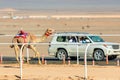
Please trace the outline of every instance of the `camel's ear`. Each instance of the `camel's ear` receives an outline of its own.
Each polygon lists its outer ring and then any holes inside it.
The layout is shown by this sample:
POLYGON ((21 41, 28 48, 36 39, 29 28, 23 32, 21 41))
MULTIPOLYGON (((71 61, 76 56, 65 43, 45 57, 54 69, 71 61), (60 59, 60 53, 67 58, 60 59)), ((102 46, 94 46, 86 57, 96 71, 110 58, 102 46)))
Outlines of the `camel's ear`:
POLYGON ((48 28, 47 31, 49 31, 54 32, 55 30, 51 28, 48 28))
POLYGON ((51 29, 49 28, 45 31, 49 31, 51 29))
POLYGON ((51 28, 46 29, 49 30, 51 30, 51 28))

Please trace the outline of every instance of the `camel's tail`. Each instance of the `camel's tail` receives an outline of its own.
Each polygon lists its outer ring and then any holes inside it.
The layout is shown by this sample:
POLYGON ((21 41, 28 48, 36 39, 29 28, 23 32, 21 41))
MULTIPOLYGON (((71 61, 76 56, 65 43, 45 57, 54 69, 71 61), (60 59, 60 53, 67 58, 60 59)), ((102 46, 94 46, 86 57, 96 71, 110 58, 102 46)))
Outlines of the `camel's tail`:
POLYGON ((10 45, 10 48, 13 48, 14 46, 15 45, 10 45))

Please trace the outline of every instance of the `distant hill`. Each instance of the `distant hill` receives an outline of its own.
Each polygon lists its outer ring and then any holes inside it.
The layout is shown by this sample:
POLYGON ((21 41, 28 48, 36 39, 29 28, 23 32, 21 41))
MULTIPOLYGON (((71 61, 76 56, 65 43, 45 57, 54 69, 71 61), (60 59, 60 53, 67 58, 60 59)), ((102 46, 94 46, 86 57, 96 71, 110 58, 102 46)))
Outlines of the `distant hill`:
POLYGON ((1 8, 0 11, 10 12, 13 11, 11 12, 16 11, 18 10, 11 8, 10 8, 1 8))

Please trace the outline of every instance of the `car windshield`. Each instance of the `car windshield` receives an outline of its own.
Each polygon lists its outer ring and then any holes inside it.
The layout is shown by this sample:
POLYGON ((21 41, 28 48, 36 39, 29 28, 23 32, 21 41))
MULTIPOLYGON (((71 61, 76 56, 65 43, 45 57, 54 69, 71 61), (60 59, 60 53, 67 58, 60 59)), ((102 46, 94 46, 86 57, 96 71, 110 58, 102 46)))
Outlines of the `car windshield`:
POLYGON ((99 36, 89 36, 90 39, 94 42, 104 42, 104 40, 99 36))

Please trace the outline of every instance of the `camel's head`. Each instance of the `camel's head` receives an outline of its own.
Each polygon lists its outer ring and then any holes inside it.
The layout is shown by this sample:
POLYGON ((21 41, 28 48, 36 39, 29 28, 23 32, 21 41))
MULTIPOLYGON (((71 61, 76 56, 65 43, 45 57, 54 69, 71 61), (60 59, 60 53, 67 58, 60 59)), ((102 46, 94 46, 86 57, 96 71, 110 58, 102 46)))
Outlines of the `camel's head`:
POLYGON ((51 35, 53 35, 51 34, 55 31, 52 29, 48 28, 45 33, 45 34, 47 37, 51 35))

